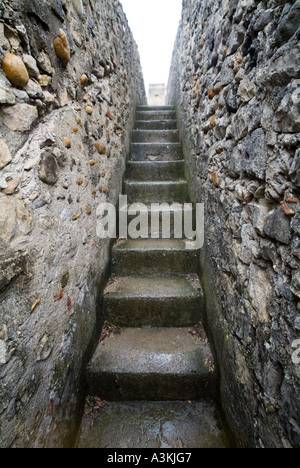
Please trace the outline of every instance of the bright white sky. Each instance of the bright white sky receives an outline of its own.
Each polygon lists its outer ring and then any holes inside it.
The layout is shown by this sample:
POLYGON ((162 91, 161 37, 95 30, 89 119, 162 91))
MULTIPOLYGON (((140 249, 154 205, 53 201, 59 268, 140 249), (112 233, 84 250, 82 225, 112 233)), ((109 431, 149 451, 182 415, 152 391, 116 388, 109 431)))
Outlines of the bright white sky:
POLYGON ((146 91, 148 94, 149 84, 158 84, 165 83, 167 86, 172 55, 179 22, 181 18, 182 0, 121 0, 122 4, 130 26, 139 49, 144 76, 146 91))

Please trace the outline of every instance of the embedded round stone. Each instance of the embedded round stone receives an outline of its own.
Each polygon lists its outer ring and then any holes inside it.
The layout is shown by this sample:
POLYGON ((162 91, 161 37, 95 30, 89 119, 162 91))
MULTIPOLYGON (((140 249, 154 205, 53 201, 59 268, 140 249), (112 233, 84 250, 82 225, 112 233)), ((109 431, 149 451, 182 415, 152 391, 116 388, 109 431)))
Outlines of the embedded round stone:
POLYGON ((67 37, 63 30, 61 28, 60 30, 60 35, 54 39, 54 46, 55 52, 61 63, 63 67, 67 67, 68 64, 70 60, 70 49, 67 37))
POLYGON ((21 58, 18 56, 10 53, 6 53, 4 59, 2 63, 2 68, 8 80, 14 85, 19 88, 24 88, 28 84, 29 80, 29 75, 25 65, 21 58))

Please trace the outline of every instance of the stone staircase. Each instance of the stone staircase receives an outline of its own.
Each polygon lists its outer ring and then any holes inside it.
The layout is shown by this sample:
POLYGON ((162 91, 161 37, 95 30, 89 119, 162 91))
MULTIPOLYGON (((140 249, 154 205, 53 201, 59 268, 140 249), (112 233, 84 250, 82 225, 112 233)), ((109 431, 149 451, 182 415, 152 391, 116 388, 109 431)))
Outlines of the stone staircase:
MULTIPOLYGON (((186 239, 163 239, 161 230, 156 235, 157 239, 119 239, 112 252, 112 275, 104 292, 103 306, 108 326, 107 336, 103 335, 87 370, 90 400, 94 405, 84 414, 78 447, 103 448, 173 448, 224 447, 224 435, 215 416, 215 402, 216 384, 212 354, 202 324, 203 296, 198 274, 198 251, 192 248, 186 249, 186 239)), ((123 187, 129 204, 137 202, 149 205, 153 203, 183 203, 189 200, 187 183, 184 177, 184 164, 174 108, 170 107, 139 107, 136 114, 136 125, 133 134, 131 157, 127 167, 127 179, 123 187)))

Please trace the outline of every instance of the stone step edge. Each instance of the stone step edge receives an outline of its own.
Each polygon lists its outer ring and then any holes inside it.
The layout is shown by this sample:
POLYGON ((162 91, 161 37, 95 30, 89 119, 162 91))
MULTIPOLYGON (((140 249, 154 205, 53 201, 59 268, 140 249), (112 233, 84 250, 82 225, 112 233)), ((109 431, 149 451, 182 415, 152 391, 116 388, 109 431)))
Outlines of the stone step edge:
POLYGON ((163 188, 173 185, 179 185, 183 186, 184 185, 188 185, 188 182, 183 178, 179 178, 175 180, 171 179, 170 180, 154 181, 140 181, 136 180, 128 179, 124 181, 125 185, 135 186, 139 187, 143 186, 156 187, 158 188, 160 186, 163 188))
MULTIPOLYGON (((172 124, 176 122, 177 124, 177 120, 175 119, 168 119, 163 118, 155 120, 148 121, 150 120, 145 120, 141 119, 135 120, 135 124, 142 122, 143 123, 147 123, 151 122, 153 125, 155 122, 159 123, 163 122, 167 123, 171 122, 172 124)), ((135 129, 133 130, 137 130, 139 129, 135 129)))
POLYGON ((103 296, 104 298, 113 297, 121 297, 143 299, 151 297, 158 300, 168 298, 174 299, 183 297, 190 298, 203 298, 203 289, 198 274, 194 273, 188 274, 184 273, 173 275, 169 274, 139 275, 111 275, 110 280, 105 288, 103 296), (113 291, 110 287, 116 284, 121 279, 130 281, 129 283, 134 282, 134 279, 147 282, 147 280, 159 280, 160 286, 162 286, 163 280, 168 280, 170 289, 170 285, 171 283, 173 288, 179 280, 184 280, 184 284, 180 281, 180 286, 183 286, 183 290, 178 291, 178 287, 167 293, 165 288, 162 293, 158 295, 159 290, 153 291, 153 284, 149 285, 149 290, 144 290, 144 295, 141 295, 137 289, 137 282, 132 286, 132 290, 126 292, 122 291, 118 292, 113 291), (187 292, 185 289, 188 284, 189 289, 187 292), (197 290, 195 285, 197 282, 197 290))
POLYGON ((160 166, 167 165, 165 166, 174 164, 179 165, 184 165, 185 161, 183 158, 182 160, 166 161, 149 161, 151 160, 141 161, 129 160, 128 159, 127 164, 134 165, 156 165, 162 165, 160 166))
MULTIPOLYGON (((130 243, 137 244, 136 246, 128 247, 123 247, 119 245, 114 245, 112 250, 114 251, 121 252, 142 252, 140 251, 149 252, 165 252, 169 253, 184 252, 190 253, 191 252, 200 251, 196 247, 187 249, 186 247, 182 246, 176 246, 172 247, 172 246, 168 247, 164 246, 158 247, 151 246, 147 247, 138 246, 138 240, 134 240, 128 239, 127 241, 130 243)), ((186 243, 191 245, 193 242, 187 239, 181 239, 186 243)), ((155 239, 149 239, 149 245, 153 240, 155 243, 155 239)))
POLYGON ((176 112, 176 110, 175 106, 169 106, 165 105, 167 106, 137 106, 136 111, 137 112, 158 111, 171 111, 176 112))

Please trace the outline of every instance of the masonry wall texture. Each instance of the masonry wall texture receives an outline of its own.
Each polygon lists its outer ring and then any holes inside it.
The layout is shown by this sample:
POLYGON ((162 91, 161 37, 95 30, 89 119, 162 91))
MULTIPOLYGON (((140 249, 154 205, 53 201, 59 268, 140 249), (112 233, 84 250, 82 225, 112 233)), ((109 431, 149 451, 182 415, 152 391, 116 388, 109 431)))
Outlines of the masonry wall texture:
POLYGON ((205 203, 205 246, 201 255, 202 272, 207 301, 207 321, 214 343, 220 367, 222 402, 229 424, 238 437, 238 443, 245 447, 300 447, 300 366, 294 354, 300 335, 300 202, 300 106, 300 2, 281 0, 260 1, 250 0, 183 0, 183 15, 175 47, 168 91, 168 104, 176 104, 193 199, 205 203))
POLYGON ((61 447, 71 445, 80 399, 80 378, 97 325, 101 324, 101 312, 97 306, 97 297, 106 274, 109 257, 109 242, 96 238, 97 205, 104 201, 116 203, 120 193, 136 106, 147 102, 137 48, 119 0, 29 0, 0 0, 0 108, 0 420, 0 447, 61 447))

